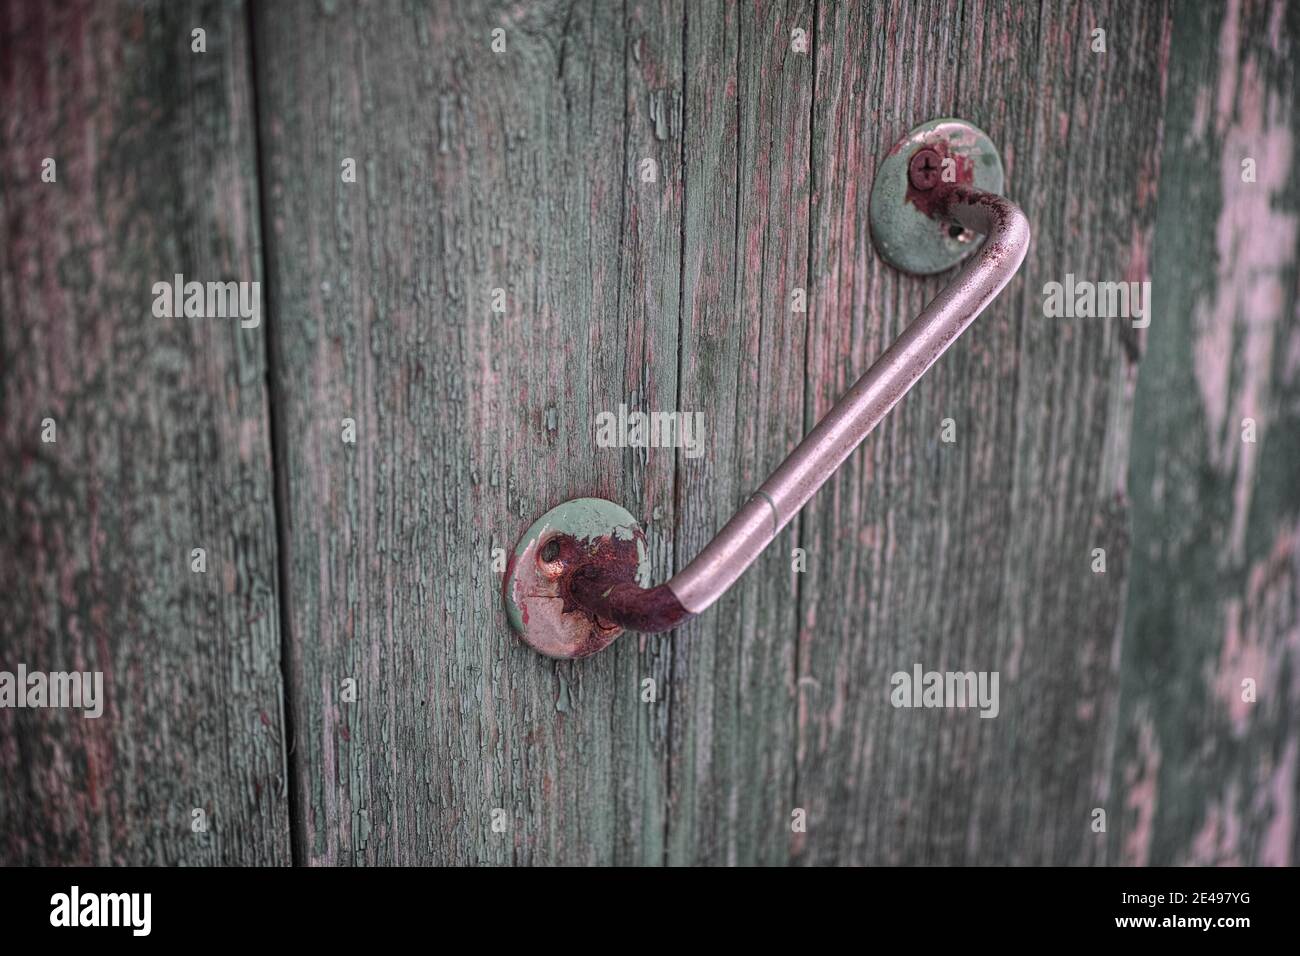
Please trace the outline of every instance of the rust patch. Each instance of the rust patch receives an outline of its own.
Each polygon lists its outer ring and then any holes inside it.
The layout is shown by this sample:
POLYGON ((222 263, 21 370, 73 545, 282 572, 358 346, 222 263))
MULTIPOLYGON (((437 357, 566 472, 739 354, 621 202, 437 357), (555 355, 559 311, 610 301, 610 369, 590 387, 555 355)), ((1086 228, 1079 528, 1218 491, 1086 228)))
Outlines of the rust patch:
MULTIPOLYGON (((582 542, 568 535, 556 534, 532 542, 523 553, 511 559, 505 578, 505 598, 517 605, 526 630, 521 636, 529 646, 549 657, 575 659, 592 655, 605 648, 622 633, 622 628, 608 621, 602 621, 572 602, 565 586, 566 570, 582 563, 600 550, 600 543, 610 541, 608 537, 582 542)), ((631 574, 637 569, 634 539, 626 542, 632 546, 631 574)))
POLYGON ((941 177, 931 189, 919 189, 909 180, 904 200, 911 203, 926 216, 933 218, 943 218, 956 190, 964 186, 974 186, 974 164, 969 156, 960 152, 953 152, 946 139, 936 139, 931 142, 922 144, 914 150, 913 157, 927 149, 939 155, 941 167, 943 159, 953 159, 956 182, 946 182, 941 177))
POLYGON ((604 626, 650 633, 670 630, 690 615, 666 585, 646 589, 637 584, 638 542, 636 538, 603 537, 584 544, 566 536, 558 536, 550 542, 557 551, 557 560, 565 566, 558 579, 566 613, 585 613, 604 626))
POLYGON ((584 565, 574 570, 569 579, 569 591, 577 606, 589 609, 600 619, 613 621, 625 628, 644 633, 656 633, 672 630, 691 616, 666 584, 645 590, 634 582, 619 582, 610 584, 596 565, 584 565))
POLYGON ((640 529, 619 529, 617 533, 586 538, 559 531, 541 536, 510 562, 506 577, 506 598, 517 605, 526 628, 522 636, 526 643, 547 656, 578 660, 599 652, 615 640, 625 628, 648 633, 668 631, 690 616, 667 585, 645 589, 636 582, 645 538, 640 529))

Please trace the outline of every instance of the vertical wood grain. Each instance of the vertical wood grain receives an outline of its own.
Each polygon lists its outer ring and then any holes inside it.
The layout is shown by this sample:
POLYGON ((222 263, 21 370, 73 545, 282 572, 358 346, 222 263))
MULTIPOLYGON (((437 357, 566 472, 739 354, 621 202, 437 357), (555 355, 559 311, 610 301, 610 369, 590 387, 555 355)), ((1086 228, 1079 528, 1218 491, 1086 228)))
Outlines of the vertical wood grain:
MULTIPOLYGON (((687 10, 686 178, 681 409, 706 413, 706 453, 694 461, 678 456, 679 567, 694 557, 797 443, 805 431, 803 401, 807 312, 793 310, 795 289, 807 289, 814 8, 812 2, 699 5, 687 10), (793 30, 803 30, 807 46, 792 48, 793 30)), ((751 570, 709 612, 674 635, 673 780, 668 859, 673 863, 771 864, 789 859, 794 780, 794 666, 797 578, 791 567, 797 524, 783 532, 751 570)))
POLYGON ((240 328, 237 318, 155 318, 152 285, 180 273, 200 281, 259 281, 260 243, 246 16, 241 3, 11 3, 0 4, 0 214, 5 238, 0 245, 0 460, 0 594, 0 670, 103 671, 106 705, 102 718, 86 719, 79 710, 0 710, 0 862, 8 864, 280 864, 289 862, 289 845, 264 330, 240 328), (207 53, 191 52, 191 30, 205 28, 207 53), (191 571, 191 549, 207 551, 207 573, 191 571), (40 181, 44 157, 56 159, 57 182, 40 181), (57 442, 43 443, 41 421, 55 420, 57 442), (195 808, 205 811, 207 832, 192 832, 195 808))
POLYGON ((595 448, 595 416, 620 405, 670 411, 676 402, 681 171, 681 7, 673 3, 500 5, 449 3, 334 8, 302 3, 260 7, 256 23, 278 366, 275 386, 285 425, 279 462, 285 489, 295 767, 299 778, 297 834, 310 863, 660 863, 667 789, 668 646, 629 635, 597 659, 562 664, 544 659, 518 643, 502 611, 493 548, 509 550, 534 518, 564 499, 595 494, 629 506, 649 531, 656 574, 668 574, 673 548, 672 452, 595 448), (641 703, 641 679, 657 680, 659 701, 641 703), (358 423, 355 447, 340 440, 345 416, 358 423), (355 158, 357 183, 343 183, 340 163, 355 158), (655 160, 655 182, 640 179, 642 159, 655 160), (493 289, 504 290, 506 313, 493 312, 493 289), (342 700, 345 679, 356 680, 357 701, 342 700), (506 47, 491 49, 496 28, 506 47))
POLYGON ((885 266, 872 249, 866 213, 877 161, 913 124, 951 114, 982 126, 1003 152, 1008 194, 1026 210, 1035 238, 1021 273, 810 504, 802 522, 810 559, 800 622, 798 799, 809 808, 809 833, 795 850, 807 863, 1069 863, 1098 859, 1105 840, 1091 833, 1089 812, 1105 791, 1126 558, 1124 479, 1135 350, 1132 328, 1117 319, 1044 319, 1040 289, 1070 272, 1096 280, 1144 279, 1150 250, 1166 24, 1163 4, 1021 4, 920 2, 905 6, 828 4, 819 6, 817 91, 813 127, 813 293, 808 368, 811 417, 819 417, 947 280, 905 277, 885 266), (1000 714, 984 720, 973 710, 894 709, 889 675, 917 665, 927 670, 999 672, 1000 714), (1107 549, 1107 574, 1090 572, 1093 547, 1107 549), (1090 52, 1092 28, 1107 29, 1107 53, 1090 52), (956 442, 940 441, 945 418, 955 423, 956 442))
POLYGON ((1122 668, 1123 694, 1114 773, 1112 860, 1128 864, 1295 865, 1300 856, 1296 818, 1300 795, 1300 315, 1297 309, 1297 243, 1300 238, 1300 184, 1296 143, 1300 77, 1296 64, 1300 9, 1281 1, 1180 6, 1174 25, 1167 124, 1153 265, 1159 308, 1147 335, 1136 399, 1131 477, 1134 546, 1122 668), (1254 162, 1254 182, 1243 179, 1245 160, 1254 162), (1255 682, 1255 700, 1244 699, 1246 679, 1255 682), (1247 418, 1254 422, 1254 442, 1244 440, 1247 418))

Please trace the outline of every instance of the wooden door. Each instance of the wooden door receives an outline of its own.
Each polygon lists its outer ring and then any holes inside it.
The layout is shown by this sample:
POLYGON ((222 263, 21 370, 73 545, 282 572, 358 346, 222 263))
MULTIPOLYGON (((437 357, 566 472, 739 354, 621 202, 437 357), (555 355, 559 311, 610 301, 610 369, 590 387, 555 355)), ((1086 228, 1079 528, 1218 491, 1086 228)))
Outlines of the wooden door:
POLYGON ((1 665, 104 671, 108 706, 98 721, 65 711, 0 710, 0 859, 8 863, 671 864, 1295 862, 1300 712, 1300 321, 1297 317, 1296 9, 1283 3, 866 2, 388 3, 14 3, 0 4, 3 434, 1 665), (646 528, 657 581, 682 567, 945 282, 896 273, 874 251, 866 211, 876 165, 908 128, 945 114, 971 120, 993 136, 1035 237, 1019 276, 715 608, 668 636, 625 635, 596 658, 551 662, 518 643, 502 611, 499 556, 551 505, 586 494, 621 502, 646 528), (265 316, 259 325, 150 315, 150 284, 175 275, 261 282, 265 316), (999 715, 892 707, 889 675, 912 667, 1000 673, 999 715), (596 447, 595 415, 619 407, 705 413, 705 454, 596 447), (1153 283, 1151 321, 1046 318, 1044 287, 1067 276, 1153 283))

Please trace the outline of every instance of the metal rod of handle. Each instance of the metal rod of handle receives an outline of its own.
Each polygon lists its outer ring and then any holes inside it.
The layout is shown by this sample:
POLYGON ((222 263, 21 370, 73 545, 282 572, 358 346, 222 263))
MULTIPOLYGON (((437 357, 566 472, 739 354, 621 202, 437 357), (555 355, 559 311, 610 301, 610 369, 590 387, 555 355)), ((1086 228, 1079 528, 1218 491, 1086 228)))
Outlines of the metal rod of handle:
POLYGON ((853 385, 706 546, 685 568, 663 585, 645 590, 629 583, 606 588, 595 575, 577 577, 572 595, 604 618, 631 630, 665 631, 711 606, 743 573, 830 476, 1009 282, 1024 260, 1030 241, 1029 223, 1020 208, 1002 196, 968 187, 955 188, 940 216, 987 236, 983 245, 954 278, 853 385))

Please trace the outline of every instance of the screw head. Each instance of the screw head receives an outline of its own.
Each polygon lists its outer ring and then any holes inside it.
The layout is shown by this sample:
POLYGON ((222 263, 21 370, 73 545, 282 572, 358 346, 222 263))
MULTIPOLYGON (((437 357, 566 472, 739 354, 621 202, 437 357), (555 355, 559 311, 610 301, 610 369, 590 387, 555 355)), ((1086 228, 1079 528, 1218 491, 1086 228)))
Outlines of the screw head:
POLYGON ((913 187, 918 190, 930 190, 938 184, 941 174, 941 158, 935 149, 927 147, 919 150, 913 155, 909 163, 909 179, 913 187))

